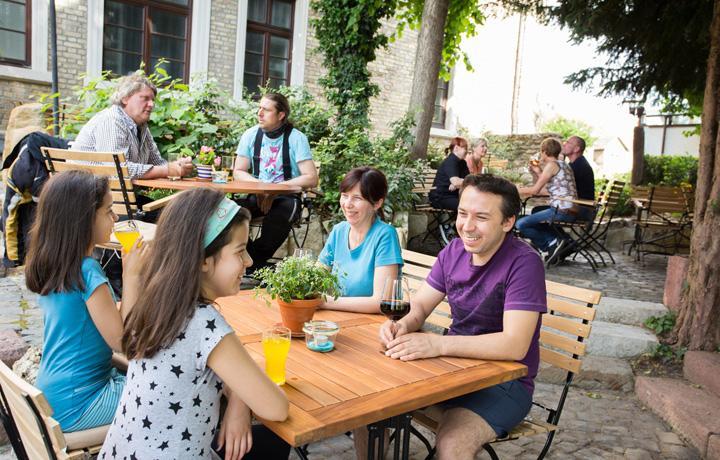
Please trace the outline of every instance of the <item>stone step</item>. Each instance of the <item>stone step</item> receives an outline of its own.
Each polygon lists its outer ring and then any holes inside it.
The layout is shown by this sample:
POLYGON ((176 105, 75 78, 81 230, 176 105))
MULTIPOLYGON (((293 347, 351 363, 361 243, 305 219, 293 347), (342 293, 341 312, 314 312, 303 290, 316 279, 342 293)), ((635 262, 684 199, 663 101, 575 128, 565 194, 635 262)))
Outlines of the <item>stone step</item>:
MULTIPOLYGON (((574 376, 573 386, 588 390, 606 389, 629 392, 633 390, 634 384, 634 374, 628 362, 624 359, 590 355, 583 358, 581 371, 574 376)), ((567 373, 564 369, 542 363, 536 379, 541 382, 556 384, 564 384, 567 373)))
POLYGON ((697 384, 702 386, 705 390, 714 395, 720 397, 720 353, 703 351, 688 351, 684 357, 684 361, 683 370, 685 378, 697 384))
POLYGON ((617 358, 631 358, 653 350, 659 342, 656 336, 651 332, 646 329, 640 327, 614 323, 601 321, 593 321, 590 335, 587 344, 587 354, 591 355, 612 357, 617 358))
POLYGON ((601 321, 631 325, 642 326, 645 320, 652 317, 665 315, 669 311, 667 307, 660 303, 649 302, 609 297, 603 297, 597 307, 596 321, 601 321))
POLYGON ((688 440, 699 450, 701 456, 709 460, 720 460, 720 446, 717 439, 720 432, 720 398, 678 379, 642 377, 636 377, 635 388, 636 394, 641 401, 654 412, 666 421, 671 427, 688 440))

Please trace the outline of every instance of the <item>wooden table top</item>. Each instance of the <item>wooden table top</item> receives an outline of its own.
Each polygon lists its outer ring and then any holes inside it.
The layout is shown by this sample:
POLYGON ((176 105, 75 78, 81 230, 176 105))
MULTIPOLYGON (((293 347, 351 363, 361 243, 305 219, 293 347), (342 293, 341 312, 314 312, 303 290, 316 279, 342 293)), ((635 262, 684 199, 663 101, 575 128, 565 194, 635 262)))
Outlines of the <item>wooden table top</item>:
POLYGON ((227 193, 244 193, 253 194, 257 193, 274 194, 297 193, 302 191, 301 186, 272 183, 268 183, 248 181, 231 181, 225 184, 212 183, 211 181, 202 181, 195 178, 186 178, 175 180, 162 179, 133 179, 133 184, 137 186, 161 189, 184 190, 200 187, 209 187, 217 189, 227 193))
MULTIPOLYGON (((293 339, 286 367, 287 382, 283 387, 290 402, 289 418, 283 422, 262 422, 294 447, 340 434, 346 431, 526 375, 527 367, 515 362, 489 361, 448 357, 403 362, 386 357, 380 350, 378 330, 385 318, 380 315, 319 310, 313 319, 333 320, 341 326, 333 352, 317 353, 306 348, 304 338, 293 339)), ((219 309, 240 338, 255 361, 264 369, 264 360, 261 342, 261 331, 281 320, 275 303, 268 307, 264 300, 255 298, 246 290, 236 296, 217 299, 219 309)))

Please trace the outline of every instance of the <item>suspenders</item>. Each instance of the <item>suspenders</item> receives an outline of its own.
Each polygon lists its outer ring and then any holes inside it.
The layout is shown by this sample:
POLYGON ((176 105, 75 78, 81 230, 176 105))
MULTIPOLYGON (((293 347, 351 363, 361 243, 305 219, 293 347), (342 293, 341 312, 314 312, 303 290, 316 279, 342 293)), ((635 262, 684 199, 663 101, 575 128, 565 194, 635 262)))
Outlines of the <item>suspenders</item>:
MULTIPOLYGON (((289 123, 287 123, 283 135, 282 153, 283 165, 283 180, 288 180, 292 178, 292 172, 290 160, 289 143, 289 137, 294 127, 289 123)), ((260 162, 260 156, 263 134, 264 136, 262 129, 258 128, 254 143, 254 149, 252 173, 254 177, 259 178, 260 162)))

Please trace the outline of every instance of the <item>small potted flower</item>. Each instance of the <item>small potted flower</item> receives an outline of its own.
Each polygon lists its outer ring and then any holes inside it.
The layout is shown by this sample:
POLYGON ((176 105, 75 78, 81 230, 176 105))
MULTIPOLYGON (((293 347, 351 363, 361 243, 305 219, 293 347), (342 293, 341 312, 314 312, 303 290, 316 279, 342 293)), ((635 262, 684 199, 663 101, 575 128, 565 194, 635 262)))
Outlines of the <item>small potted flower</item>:
POLYGON ((203 145, 195 158, 198 178, 200 180, 211 180, 212 176, 213 167, 219 167, 221 162, 221 157, 216 155, 214 147, 207 146, 203 145))
POLYGON ((283 325, 289 328, 295 334, 302 334, 304 323, 311 320, 317 307, 329 296, 336 297, 340 295, 340 289, 337 276, 321 263, 311 257, 305 256, 292 256, 284 259, 273 267, 265 267, 256 271, 254 277, 260 281, 260 285, 256 289, 256 293, 277 300, 280 309, 283 325))

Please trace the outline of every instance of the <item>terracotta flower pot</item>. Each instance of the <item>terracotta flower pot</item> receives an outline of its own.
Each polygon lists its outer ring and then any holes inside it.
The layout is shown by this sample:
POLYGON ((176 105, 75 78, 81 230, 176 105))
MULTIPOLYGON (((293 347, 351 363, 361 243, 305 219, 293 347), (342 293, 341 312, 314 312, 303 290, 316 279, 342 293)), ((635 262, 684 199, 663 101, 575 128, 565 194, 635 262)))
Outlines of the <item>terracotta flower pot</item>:
POLYGON ((314 313, 318 306, 322 303, 322 299, 318 298, 306 300, 294 300, 288 303, 278 298, 277 300, 279 307, 283 325, 289 328, 295 334, 303 334, 302 330, 305 322, 312 320, 314 313))

